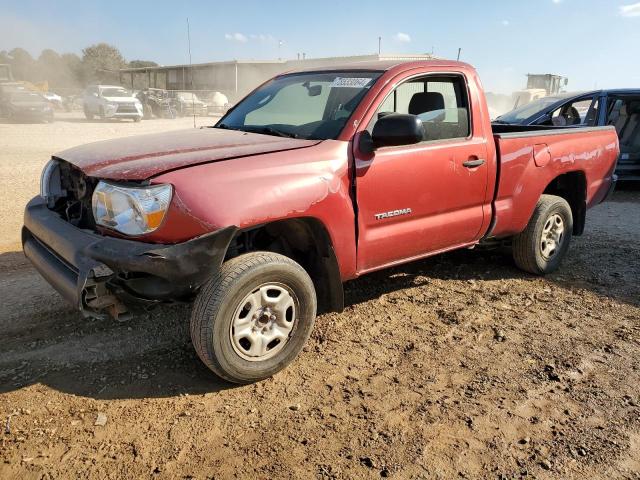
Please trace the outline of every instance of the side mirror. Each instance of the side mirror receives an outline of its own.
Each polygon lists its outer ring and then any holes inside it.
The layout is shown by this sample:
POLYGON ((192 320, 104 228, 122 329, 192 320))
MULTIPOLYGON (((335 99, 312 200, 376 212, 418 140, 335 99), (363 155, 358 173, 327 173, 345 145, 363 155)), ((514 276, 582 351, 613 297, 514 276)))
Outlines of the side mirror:
POLYGON ((419 143, 424 140, 425 130, 422 122, 416 115, 394 113, 394 114, 385 115, 376 122, 373 129, 372 136, 373 147, 378 148, 386 146, 392 146, 407 145, 419 143))

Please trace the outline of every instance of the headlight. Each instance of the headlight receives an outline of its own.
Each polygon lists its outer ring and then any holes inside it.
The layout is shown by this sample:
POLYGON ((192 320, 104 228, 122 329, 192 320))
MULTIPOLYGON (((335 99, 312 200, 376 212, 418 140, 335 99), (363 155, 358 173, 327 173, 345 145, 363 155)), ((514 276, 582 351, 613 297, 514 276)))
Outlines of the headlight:
POLYGON ((162 185, 143 187, 126 187, 100 181, 94 191, 92 199, 93 213, 96 223, 127 235, 140 235, 152 232, 160 226, 164 218, 172 196, 172 185, 162 185))
POLYGON ((55 201, 66 193, 62 190, 61 183, 59 162, 52 159, 46 165, 41 173, 40 186, 40 196, 47 201, 49 207, 53 207, 55 201))

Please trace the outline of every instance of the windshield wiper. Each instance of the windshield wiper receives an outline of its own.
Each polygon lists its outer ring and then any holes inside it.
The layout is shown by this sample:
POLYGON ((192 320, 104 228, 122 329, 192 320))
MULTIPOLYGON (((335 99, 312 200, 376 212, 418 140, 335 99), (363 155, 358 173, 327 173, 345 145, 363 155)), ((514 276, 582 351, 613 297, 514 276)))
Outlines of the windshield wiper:
POLYGON ((242 130, 254 133, 264 134, 283 137, 290 138, 298 138, 298 135, 294 133, 288 132, 283 131, 269 126, 245 126, 241 128, 242 130))
POLYGON ((230 126, 223 123, 215 126, 214 128, 226 129, 254 133, 264 134, 288 138, 299 138, 297 134, 289 132, 282 131, 277 129, 270 126, 230 126))

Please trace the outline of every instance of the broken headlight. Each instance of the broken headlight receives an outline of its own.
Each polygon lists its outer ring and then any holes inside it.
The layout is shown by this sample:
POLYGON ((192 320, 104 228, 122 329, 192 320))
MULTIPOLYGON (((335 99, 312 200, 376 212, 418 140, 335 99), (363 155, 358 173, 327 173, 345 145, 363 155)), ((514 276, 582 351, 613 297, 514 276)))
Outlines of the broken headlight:
POLYGON ((49 208, 53 208, 54 205, 57 199, 63 197, 66 193, 62 188, 60 169, 59 161, 51 159, 46 165, 41 174, 40 185, 40 194, 43 199, 45 199, 49 208))
POLYGON ((106 227, 127 235, 140 235, 149 233, 157 229, 161 224, 164 218, 172 197, 172 186, 167 184, 143 187, 136 187, 122 186, 106 182, 100 181, 94 191, 92 199, 93 214, 96 224, 106 227))

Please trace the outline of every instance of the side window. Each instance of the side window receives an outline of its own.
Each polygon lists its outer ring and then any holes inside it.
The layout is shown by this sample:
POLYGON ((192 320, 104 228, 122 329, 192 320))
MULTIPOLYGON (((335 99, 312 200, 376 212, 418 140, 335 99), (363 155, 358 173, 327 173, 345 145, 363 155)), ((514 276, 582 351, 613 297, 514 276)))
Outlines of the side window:
POLYGON ((367 130, 372 131, 377 119, 390 113, 401 113, 417 115, 422 121, 425 129, 425 141, 430 141, 468 137, 470 133, 469 110, 466 86, 462 76, 430 76, 411 80, 400 85, 382 102, 367 130))
POLYGON ((551 121, 553 126, 564 126, 585 125, 592 126, 596 124, 598 115, 599 102, 599 98, 590 97, 585 99, 579 99, 564 105, 554 111, 551 116, 551 121))

